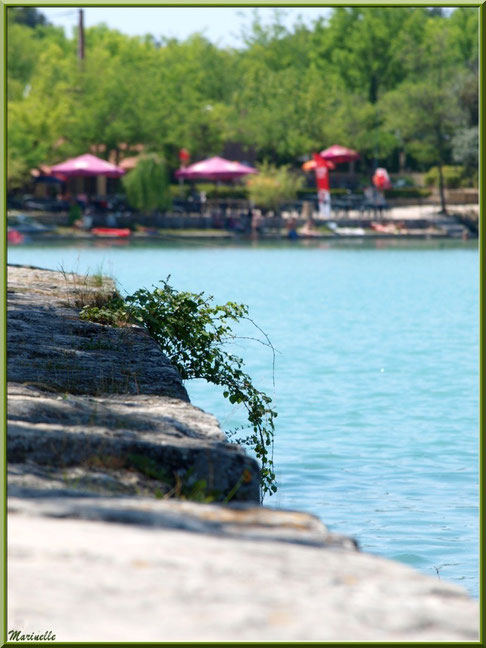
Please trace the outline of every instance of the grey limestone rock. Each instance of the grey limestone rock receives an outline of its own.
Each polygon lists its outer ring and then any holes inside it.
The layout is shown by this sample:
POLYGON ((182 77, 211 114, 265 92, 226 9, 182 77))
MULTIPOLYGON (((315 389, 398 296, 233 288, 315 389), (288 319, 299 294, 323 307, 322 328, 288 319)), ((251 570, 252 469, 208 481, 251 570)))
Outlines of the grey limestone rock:
POLYGON ((8 302, 8 629, 26 632, 51 630, 57 641, 100 642, 248 641, 335 642, 470 642, 478 640, 479 606, 460 588, 419 573, 403 565, 360 552, 352 539, 330 532, 314 515, 259 507, 259 465, 238 446, 228 443, 215 418, 191 405, 179 375, 150 337, 137 326, 117 329, 79 320, 79 305, 95 290, 113 291, 110 281, 96 287, 91 280, 35 268, 9 267, 8 302))
POLYGON ((179 374, 146 331, 134 326, 116 328, 79 320, 79 300, 86 301, 97 291, 113 292, 114 286, 108 281, 101 285, 93 285, 92 279, 37 269, 9 267, 7 336, 8 350, 8 430, 7 455, 9 464, 17 468, 10 470, 10 484, 25 488, 58 489, 98 494, 152 494, 205 498, 259 501, 259 466, 239 446, 228 443, 215 418, 191 405, 179 374))
MULTIPOLYGON (((205 511, 194 518, 190 512, 160 509, 160 515, 172 520, 171 528, 103 521, 101 516, 90 519, 55 518, 51 515, 62 515, 64 504, 52 503, 52 508, 36 516, 13 501, 14 512, 9 515, 8 619, 10 628, 50 628, 59 641, 91 642, 107 641, 192 642, 240 641, 329 642, 449 642, 478 642, 479 611, 477 602, 470 599, 461 588, 419 573, 404 565, 361 552, 275 541, 270 536, 258 538, 207 533, 207 521, 225 514, 227 506, 205 511), (183 522, 183 528, 177 528, 178 520, 183 522)), ((286 524, 283 513, 276 521, 276 532, 286 524)), ((248 520, 246 528, 258 531, 260 525, 248 520)), ((220 525, 238 525, 222 517, 220 525)))
POLYGON ((358 546, 352 539, 329 531, 319 519, 306 513, 274 509, 241 503, 225 505, 215 505, 173 500, 160 500, 144 497, 65 497, 54 492, 52 497, 40 498, 35 490, 31 492, 13 487, 10 493, 8 505, 9 513, 52 518, 65 518, 137 525, 152 528, 178 529, 222 537, 233 537, 252 540, 268 540, 356 551, 358 546))

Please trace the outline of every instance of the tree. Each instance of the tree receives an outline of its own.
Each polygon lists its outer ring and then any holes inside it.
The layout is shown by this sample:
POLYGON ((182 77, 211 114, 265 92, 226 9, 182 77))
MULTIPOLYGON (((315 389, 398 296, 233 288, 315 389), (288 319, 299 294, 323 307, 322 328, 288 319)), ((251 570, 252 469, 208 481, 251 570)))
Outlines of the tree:
POLYGON ((31 29, 22 24, 13 23, 9 25, 8 29, 7 52, 7 78, 8 100, 21 100, 27 89, 37 63, 37 60, 41 50, 41 42, 35 38, 31 29))
POLYGON ((54 42, 48 42, 40 54, 36 67, 36 73, 31 79, 32 84, 28 92, 24 93, 20 99, 9 102, 7 118, 8 132, 8 175, 9 181, 19 182, 19 169, 28 176, 28 170, 41 164, 48 164, 61 159, 63 150, 60 145, 68 130, 73 108, 73 99, 70 89, 71 78, 75 73, 70 59, 63 56, 63 50, 54 42))
POLYGON ((48 24, 25 8, 8 8, 8 158, 17 182, 33 165, 56 162, 64 157, 78 155, 95 147, 98 155, 117 160, 122 153, 143 144, 145 151, 160 153, 171 170, 178 166, 178 149, 186 147, 194 160, 221 153, 228 139, 253 149, 259 161, 295 165, 297 158, 337 142, 358 149, 364 159, 395 159, 407 152, 412 163, 437 164, 437 142, 431 145, 432 129, 423 136, 420 124, 425 106, 433 100, 445 101, 444 109, 425 114, 425 122, 440 129, 443 162, 452 163, 452 138, 458 130, 476 128, 478 121, 478 10, 463 6, 440 16, 419 7, 357 7, 330 9, 330 18, 307 26, 300 22, 292 29, 285 26, 282 12, 277 11, 271 24, 263 24, 257 13, 245 34, 244 49, 219 48, 198 33, 185 40, 130 37, 102 25, 86 29, 86 56, 81 66, 76 54, 76 38, 65 38, 63 31, 48 24), (425 93, 415 106, 406 95, 409 87, 415 95, 422 86, 425 93))
POLYGON ((8 100, 19 100, 32 84, 34 73, 39 64, 40 57, 44 50, 54 43, 63 49, 63 53, 67 56, 67 41, 61 29, 48 24, 40 24, 35 28, 29 27, 22 21, 18 21, 12 18, 11 8, 6 12, 9 17, 7 45, 7 72, 8 100))
POLYGON ((457 131, 452 140, 452 145, 453 159, 457 162, 463 164, 467 172, 477 173, 479 148, 479 130, 477 126, 470 128, 465 128, 457 131))
POLYGON ((383 98, 381 105, 386 122, 391 132, 399 131, 407 149, 418 160, 428 164, 435 164, 438 168, 441 211, 446 214, 443 171, 443 165, 451 158, 452 138, 457 130, 466 126, 465 116, 458 90, 461 84, 463 68, 454 51, 450 46, 453 34, 449 19, 435 16, 429 19, 425 26, 425 36, 420 48, 421 54, 419 75, 410 77, 396 89, 383 98))
POLYGON ((144 140, 153 148, 163 152, 169 164, 174 168, 178 165, 177 151, 182 147, 187 148, 195 158, 218 154, 228 134, 228 107, 232 90, 236 85, 238 77, 231 54, 225 50, 221 51, 200 35, 195 35, 181 43, 175 40, 164 41, 161 47, 149 53, 140 75, 146 87, 138 93, 137 104, 139 112, 143 117, 144 140))
POLYGON ((47 25, 49 24, 45 16, 34 7, 8 7, 7 12, 9 20, 16 23, 25 25, 30 28, 34 28, 40 25, 47 25))
POLYGON ((477 70, 478 64, 478 49, 479 45, 478 32, 478 27, 479 9, 471 7, 457 7, 448 20, 450 31, 450 44, 449 46, 453 53, 455 60, 472 70, 477 70))
POLYGON ((243 27, 241 36, 246 48, 237 55, 240 63, 244 67, 257 62, 262 63, 268 70, 277 71, 292 68, 306 69, 312 57, 312 47, 309 47, 310 29, 300 22, 296 24, 293 31, 289 30, 284 24, 284 19, 286 14, 284 9, 274 9, 273 16, 273 21, 266 25, 261 20, 258 10, 254 10, 253 18, 250 27, 243 27))
POLYGON ((141 159, 133 170, 123 177, 122 182, 126 192, 128 201, 131 206, 143 211, 148 211, 156 209, 166 209, 170 206, 171 202, 169 190, 169 178, 165 162, 161 156, 156 154, 148 154, 141 159))
POLYGON ((399 48, 396 43, 400 41, 402 32, 408 28, 415 9, 399 7, 387 8, 353 8, 335 8, 328 24, 318 26, 317 31, 320 35, 320 43, 314 39, 321 59, 331 63, 342 79, 348 92, 359 94, 372 104, 376 103, 382 93, 395 87, 405 76, 399 48))
POLYGON ((72 149, 81 152, 85 152, 95 145, 99 153, 108 159, 112 153, 117 162, 120 151, 120 144, 129 147, 146 141, 143 113, 141 109, 143 98, 150 90, 150 84, 145 69, 145 63, 154 47, 146 44, 139 38, 131 38, 102 26, 86 30, 86 55, 82 66, 77 65, 77 69, 72 73, 70 93, 73 99, 73 108, 69 124, 64 137, 69 141, 72 149))
POLYGON ((442 214, 447 212, 445 200, 444 183, 442 168, 446 161, 452 137, 461 119, 461 114, 456 96, 451 85, 443 83, 437 85, 432 78, 417 82, 406 82, 396 90, 387 95, 382 102, 382 107, 389 129, 393 132, 399 130, 404 141, 406 150, 412 154, 418 160, 428 164, 436 164, 439 172, 439 186, 442 214))

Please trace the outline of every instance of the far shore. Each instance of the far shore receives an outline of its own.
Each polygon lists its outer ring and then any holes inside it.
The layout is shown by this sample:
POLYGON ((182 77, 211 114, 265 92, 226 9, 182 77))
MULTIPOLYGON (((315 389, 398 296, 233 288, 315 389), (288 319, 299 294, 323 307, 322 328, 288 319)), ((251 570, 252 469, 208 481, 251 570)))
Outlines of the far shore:
MULTIPOLYGON (((389 208, 381 214, 365 215, 353 212, 348 215, 336 214, 329 219, 323 220, 315 212, 312 221, 307 222, 296 213, 283 212, 281 221, 277 226, 264 218, 259 221, 259 227, 250 231, 241 231, 210 227, 153 227, 136 224, 133 229, 126 228, 117 230, 108 228, 103 233, 66 226, 58 226, 51 230, 37 233, 25 233, 17 239, 9 239, 10 245, 41 241, 48 242, 114 241, 122 243, 133 241, 168 240, 242 241, 247 240, 324 240, 328 241, 351 240, 385 240, 390 239, 411 240, 450 239, 468 240, 477 238, 477 205, 451 205, 447 214, 441 214, 437 206, 427 205, 389 208)), ((34 212, 28 214, 35 220, 44 221, 43 216, 34 212)))

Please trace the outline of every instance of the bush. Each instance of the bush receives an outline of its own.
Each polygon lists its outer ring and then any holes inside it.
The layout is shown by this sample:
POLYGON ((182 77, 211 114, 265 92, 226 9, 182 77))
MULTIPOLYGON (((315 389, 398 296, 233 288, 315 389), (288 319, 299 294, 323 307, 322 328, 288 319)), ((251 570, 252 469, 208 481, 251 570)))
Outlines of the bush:
POLYGON ((248 200, 248 188, 244 185, 218 185, 214 183, 198 183, 194 185, 185 183, 184 185, 170 185, 170 194, 172 198, 181 198, 187 200, 194 190, 199 193, 205 192, 207 199, 217 199, 221 200, 236 199, 248 200))
MULTIPOLYGON (((443 166, 442 169, 445 188, 452 189, 459 188, 462 186, 465 179, 464 174, 464 168, 461 166, 443 166)), ((427 186, 439 187, 439 178, 438 167, 433 167, 424 175, 424 181, 427 186)))
POLYGON ((193 190, 192 186, 186 183, 181 185, 173 184, 169 185, 169 193, 172 200, 176 198, 187 200, 191 194, 192 190, 193 190))
POLYGON ((143 156, 134 169, 127 173, 122 179, 123 186, 126 192, 127 200, 130 205, 134 208, 143 211, 148 211, 158 209, 163 210, 169 208, 172 202, 169 187, 169 177, 164 159, 159 154, 151 153, 143 156))
POLYGON ((196 186, 197 191, 201 192, 205 192, 207 199, 248 199, 248 188, 244 185, 218 185, 211 183, 198 183, 196 186))
POLYGON ((278 210, 283 203, 296 199, 298 190, 301 189, 304 182, 304 178, 292 172, 288 165, 276 167, 267 163, 259 166, 259 174, 251 176, 247 179, 246 184, 250 200, 257 206, 264 209, 278 210))
POLYGON ((80 206, 76 204, 69 206, 68 221, 69 226, 73 226, 76 221, 81 218, 82 214, 80 206))
POLYGON ((430 189, 426 189, 418 187, 404 187, 402 188, 395 188, 389 189, 384 192, 386 198, 390 199, 407 198, 424 198, 429 197, 432 193, 430 189))

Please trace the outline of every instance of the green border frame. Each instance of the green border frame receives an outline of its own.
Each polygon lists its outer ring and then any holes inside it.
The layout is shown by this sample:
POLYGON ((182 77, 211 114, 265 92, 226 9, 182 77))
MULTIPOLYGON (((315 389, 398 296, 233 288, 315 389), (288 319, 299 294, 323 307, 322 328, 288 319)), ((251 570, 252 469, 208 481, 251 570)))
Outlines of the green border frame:
MULTIPOLYGON (((4 431, 6 427, 6 263, 7 254, 6 231, 6 140, 6 96, 6 60, 7 54, 6 23, 6 12, 8 7, 21 6, 32 6, 40 8, 59 7, 114 7, 211 7, 252 8, 292 7, 299 8, 352 6, 361 7, 385 6, 430 7, 477 7, 479 11, 479 146, 480 150, 479 163, 479 317, 480 344, 479 363, 480 372, 479 393, 482 394, 485 353, 482 332, 484 306, 485 244, 482 234, 483 217, 485 206, 484 187, 483 142, 486 123, 483 98, 484 84, 484 62, 485 48, 483 37, 486 32, 486 12, 484 4, 486 0, 446 2, 439 0, 417 0, 413 2, 405 2, 354 0, 336 0, 329 2, 309 0, 299 3, 292 0, 262 0, 250 2, 233 2, 226 0, 187 2, 183 0, 168 2, 154 0, 137 3, 128 1, 98 2, 94 0, 84 0, 80 2, 36 2, 32 0, 0 1, 0 31, 3 61, 1 90, 2 94, 1 129, 3 154, 0 158, 0 167, 2 180, 0 194, 1 213, 4 225, 0 232, 0 248, 6 261, 1 264, 1 293, 0 326, 2 381, 3 392, 0 401, 0 420, 4 431)), ((6 433, 3 432, 1 442, 1 463, 3 470, 1 485, 1 498, 4 505, 0 521, 0 536, 3 540, 3 550, 0 571, 0 591, 2 601, 0 627, 0 637, 2 645, 7 644, 7 560, 6 469, 6 433)), ((480 538, 480 558, 479 562, 480 580, 479 593, 481 603, 485 601, 484 562, 483 546, 485 533, 482 525, 485 481, 483 460, 484 404, 480 396, 479 412, 480 514, 479 534, 480 538)), ((480 642, 431 642, 426 645, 484 645, 484 629, 482 609, 480 607, 480 642)), ((256 646, 260 642, 197 642, 203 645, 221 645, 256 646)), ((132 642, 92 642, 96 645, 138 645, 132 642)), ((139 642, 146 646, 174 645, 174 642, 139 642)), ((408 645, 408 642, 372 642, 373 645, 408 645)), ((93 645, 83 642, 54 642, 54 645, 93 645)), ((8 645, 43 645, 35 642, 8 642, 8 645)), ((361 646, 370 642, 344 642, 338 645, 361 646)), ((287 642, 266 642, 270 645, 299 645, 287 642)), ((305 642, 310 645, 329 645, 333 642, 305 642)), ((177 642, 177 646, 191 646, 195 643, 177 642)))

